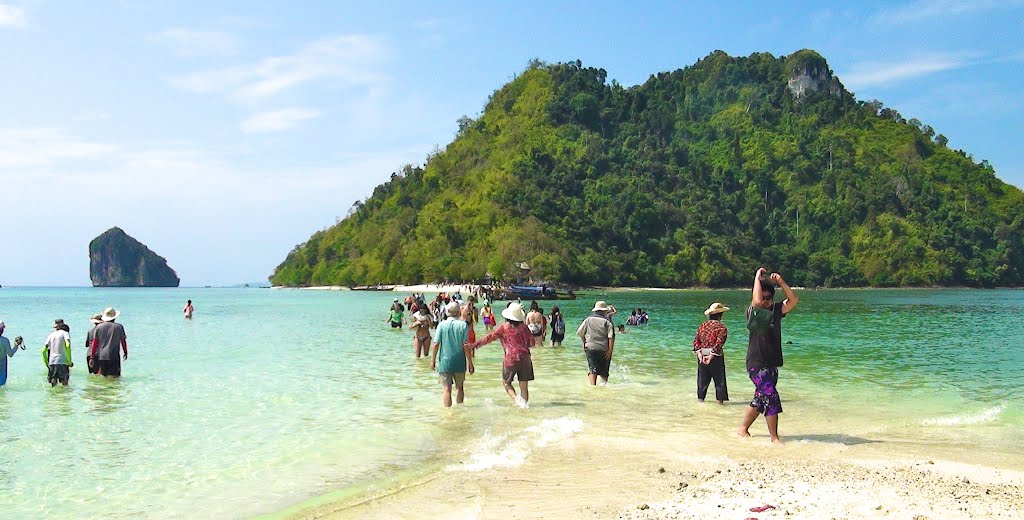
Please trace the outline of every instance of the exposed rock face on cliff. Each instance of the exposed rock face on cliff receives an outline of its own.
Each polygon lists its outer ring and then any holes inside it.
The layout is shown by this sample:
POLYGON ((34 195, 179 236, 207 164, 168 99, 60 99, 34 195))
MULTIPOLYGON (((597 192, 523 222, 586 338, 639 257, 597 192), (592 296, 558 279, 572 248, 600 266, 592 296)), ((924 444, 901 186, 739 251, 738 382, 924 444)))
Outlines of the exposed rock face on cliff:
POLYGON ((167 261, 117 227, 113 227, 91 241, 89 245, 90 267, 90 277, 94 287, 178 287, 180 281, 174 270, 168 266, 167 261))
POLYGON ((804 49, 795 53, 786 59, 786 67, 788 87, 793 96, 799 99, 805 98, 820 92, 836 98, 841 98, 846 91, 838 78, 834 76, 825 59, 816 52, 804 49))

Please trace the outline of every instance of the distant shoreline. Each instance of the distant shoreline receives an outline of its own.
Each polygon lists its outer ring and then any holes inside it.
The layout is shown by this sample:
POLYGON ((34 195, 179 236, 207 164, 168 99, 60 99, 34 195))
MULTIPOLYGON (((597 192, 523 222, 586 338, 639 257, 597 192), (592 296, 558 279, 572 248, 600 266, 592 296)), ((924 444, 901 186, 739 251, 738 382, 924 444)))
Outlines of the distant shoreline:
MULTIPOLYGON (((813 287, 793 286, 792 290, 805 291, 829 291, 838 290, 845 291, 868 290, 1022 290, 1024 287, 993 287, 989 288, 964 286, 879 287, 875 286, 853 287, 813 287)), ((654 287, 625 287, 592 286, 580 288, 577 292, 600 291, 620 292, 641 291, 748 291, 750 287, 710 287, 698 286, 674 288, 654 287)), ((395 285, 393 289, 376 292, 468 292, 470 287, 477 284, 417 284, 413 285, 395 285)), ((271 286, 272 289, 347 291, 352 290, 349 286, 271 286)))

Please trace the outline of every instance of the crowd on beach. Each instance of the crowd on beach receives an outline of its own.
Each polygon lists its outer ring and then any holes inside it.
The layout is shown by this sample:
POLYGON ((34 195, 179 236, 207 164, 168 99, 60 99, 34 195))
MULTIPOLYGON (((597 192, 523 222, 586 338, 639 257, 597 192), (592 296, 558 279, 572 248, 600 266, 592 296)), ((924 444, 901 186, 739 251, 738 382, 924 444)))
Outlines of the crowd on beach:
MULTIPOLYGON (((566 320, 557 305, 547 315, 535 300, 527 310, 519 300, 509 301, 499 315, 505 320, 499 325, 488 294, 475 291, 464 299, 459 291, 453 294, 441 293, 428 301, 423 293, 413 293, 401 301, 397 298, 393 300, 387 321, 397 329, 408 323, 413 332, 414 355, 418 358, 429 358, 442 388, 442 403, 446 408, 455 403, 464 403, 466 374, 475 373, 474 355, 477 349, 497 340, 503 346, 502 385, 513 403, 523 409, 529 406, 529 382, 535 379, 530 349, 544 345, 549 329, 551 345, 560 347, 565 337, 566 320), (474 327, 480 321, 487 334, 477 339, 474 327), (407 309, 411 318, 404 317, 407 309), (513 384, 518 381, 518 392, 513 384)), ((780 443, 777 419, 783 408, 777 388, 779 367, 783 366, 781 322, 797 305, 798 297, 781 275, 759 268, 754 276, 750 303, 745 312, 745 323, 749 333, 745 367, 755 390, 737 431, 739 436, 749 437, 749 428, 759 415, 764 415, 772 443, 780 443), (784 300, 775 302, 776 286, 784 292, 784 300)), ((697 399, 704 402, 711 383, 715 384, 715 399, 720 405, 728 400, 724 346, 728 338, 728 330, 721 317, 731 309, 719 302, 714 302, 703 312, 707 320, 696 330, 692 351, 697 363, 697 399)), ((617 332, 612 317, 619 312, 605 301, 597 301, 588 316, 582 320, 576 331, 587 363, 589 384, 607 383, 617 332)), ((625 324, 636 326, 650 323, 650 316, 638 307, 632 311, 625 324)), ((619 325, 618 334, 625 330, 619 325)))

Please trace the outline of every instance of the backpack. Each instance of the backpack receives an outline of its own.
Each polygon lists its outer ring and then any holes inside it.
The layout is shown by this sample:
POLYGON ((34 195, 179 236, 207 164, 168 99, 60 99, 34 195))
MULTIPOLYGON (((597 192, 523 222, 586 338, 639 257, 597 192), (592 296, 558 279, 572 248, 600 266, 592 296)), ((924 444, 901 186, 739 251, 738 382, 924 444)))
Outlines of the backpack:
POLYGON ((563 335, 565 332, 565 327, 564 320, 560 317, 556 317, 554 322, 552 325, 553 332, 556 334, 563 335))

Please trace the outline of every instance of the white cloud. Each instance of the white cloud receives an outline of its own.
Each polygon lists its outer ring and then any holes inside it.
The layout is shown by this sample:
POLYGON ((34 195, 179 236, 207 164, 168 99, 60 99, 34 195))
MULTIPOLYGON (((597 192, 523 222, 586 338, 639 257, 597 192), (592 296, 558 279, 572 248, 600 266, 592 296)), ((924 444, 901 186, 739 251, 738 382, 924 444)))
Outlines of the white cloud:
POLYGON ((375 71, 380 61, 388 52, 380 38, 364 35, 348 35, 321 40, 308 44, 292 54, 265 58, 252 64, 209 70, 172 78, 171 83, 178 88, 197 93, 223 93, 236 100, 250 101, 268 98, 293 88, 313 82, 328 80, 338 87, 346 87, 375 84, 385 80, 384 76, 375 71))
POLYGON ((977 54, 967 53, 956 53, 954 54, 936 54, 905 59, 898 61, 875 61, 861 62, 851 65, 848 72, 839 74, 845 86, 853 90, 861 88, 886 85, 913 78, 972 65, 977 54))
POLYGON ((66 160, 94 160, 110 157, 118 148, 108 144, 90 141, 66 134, 59 130, 51 128, 33 128, 31 129, 0 129, 0 171, 6 168, 18 168, 49 165, 66 160))
POLYGON ((5 4, 0 4, 0 27, 9 27, 20 28, 26 26, 25 12, 23 8, 5 4))
POLYGON ((236 36, 226 32, 194 30, 179 28, 166 29, 156 40, 167 45, 176 53, 181 56, 194 56, 211 55, 226 56, 236 53, 240 47, 240 42, 236 36))
POLYGON ((281 110, 256 114, 243 121, 240 126, 243 132, 248 133, 263 133, 276 132, 290 129, 295 127, 302 122, 308 120, 313 119, 319 116, 319 112, 297 108, 290 108, 281 110))
POLYGON ((971 13, 1007 7, 1018 6, 1024 3, 1020 0, 917 0, 917 1, 892 9, 882 10, 871 19, 876 23, 895 25, 931 18, 960 16, 971 13))

